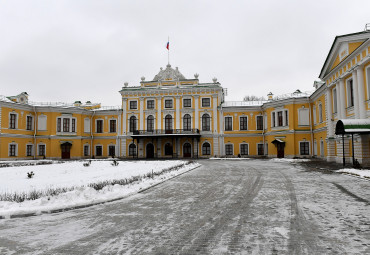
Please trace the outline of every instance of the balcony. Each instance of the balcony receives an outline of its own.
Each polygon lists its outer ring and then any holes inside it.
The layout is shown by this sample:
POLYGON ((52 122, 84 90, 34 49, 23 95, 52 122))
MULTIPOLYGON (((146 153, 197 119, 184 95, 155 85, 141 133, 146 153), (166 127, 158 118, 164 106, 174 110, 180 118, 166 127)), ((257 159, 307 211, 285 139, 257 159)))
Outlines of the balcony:
POLYGON ((147 137, 193 137, 199 138, 200 134, 199 129, 157 129, 153 130, 136 130, 130 135, 134 138, 147 137))

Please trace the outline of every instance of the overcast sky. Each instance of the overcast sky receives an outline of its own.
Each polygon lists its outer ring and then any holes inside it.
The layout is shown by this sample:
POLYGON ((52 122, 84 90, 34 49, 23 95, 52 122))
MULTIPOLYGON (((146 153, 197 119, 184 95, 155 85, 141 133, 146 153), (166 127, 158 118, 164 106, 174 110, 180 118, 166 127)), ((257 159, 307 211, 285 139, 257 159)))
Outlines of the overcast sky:
POLYGON ((96 0, 80 1, 74 0, 34 1, 0 0, 0 95, 10 96, 25 91, 29 93, 31 101, 53 101, 72 102, 76 100, 100 102, 104 105, 120 105, 119 91, 126 81, 132 86, 138 86, 142 75, 149 81, 167 64, 166 38, 170 37, 170 62, 173 67, 177 67, 186 78, 193 78, 195 73, 199 73, 200 82, 211 82, 214 76, 228 91, 227 101, 239 101, 246 95, 266 96, 270 91, 276 95, 293 92, 297 89, 304 91, 312 90, 313 82, 318 76, 335 36, 362 31, 366 23, 370 23, 370 0, 309 0, 250 0, 246 1, 190 0, 138 0, 132 1, 96 0))

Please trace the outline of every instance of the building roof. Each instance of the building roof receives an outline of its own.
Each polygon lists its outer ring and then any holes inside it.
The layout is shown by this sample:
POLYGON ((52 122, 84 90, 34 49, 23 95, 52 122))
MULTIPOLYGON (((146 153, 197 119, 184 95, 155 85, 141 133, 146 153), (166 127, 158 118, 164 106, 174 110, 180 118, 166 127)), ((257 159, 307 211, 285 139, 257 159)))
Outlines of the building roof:
POLYGON ((153 81, 173 80, 186 80, 186 78, 182 75, 178 69, 178 67, 175 68, 177 69, 173 69, 170 64, 167 64, 166 69, 162 70, 164 69, 161 67, 159 72, 153 79, 153 81))

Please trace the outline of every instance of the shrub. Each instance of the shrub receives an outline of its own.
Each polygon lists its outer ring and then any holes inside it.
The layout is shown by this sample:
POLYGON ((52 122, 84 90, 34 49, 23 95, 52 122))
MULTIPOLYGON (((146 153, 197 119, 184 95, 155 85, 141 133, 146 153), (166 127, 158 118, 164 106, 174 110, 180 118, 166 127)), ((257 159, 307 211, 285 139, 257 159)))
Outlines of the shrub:
POLYGON ((28 178, 32 178, 34 176, 34 172, 32 170, 31 172, 27 172, 27 176, 28 178))

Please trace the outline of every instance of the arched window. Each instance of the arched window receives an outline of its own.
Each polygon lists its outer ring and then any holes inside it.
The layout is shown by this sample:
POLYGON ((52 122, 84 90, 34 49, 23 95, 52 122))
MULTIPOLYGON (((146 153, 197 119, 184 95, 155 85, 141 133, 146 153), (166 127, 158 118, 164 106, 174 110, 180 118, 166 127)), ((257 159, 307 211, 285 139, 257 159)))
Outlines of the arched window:
POLYGON ((165 155, 172 155, 173 153, 173 148, 171 144, 170 143, 166 143, 165 146, 165 155))
POLYGON ((137 129, 137 127, 136 123, 137 125, 137 120, 135 116, 131 116, 129 120, 129 131, 132 132, 136 131, 137 129))
POLYGON ((202 131, 210 131, 210 118, 209 114, 205 113, 207 114, 203 114, 202 117, 202 131))
POLYGON ((147 118, 147 131, 153 132, 154 130, 154 119, 153 115, 149 115, 147 118))
POLYGON ((129 156, 136 156, 136 145, 133 143, 132 142, 129 146, 129 156))
POLYGON ((211 147, 209 143, 207 142, 205 142, 202 147, 202 155, 210 155, 211 153, 211 147))
POLYGON ((172 116, 168 114, 168 115, 165 116, 165 130, 168 131, 172 131, 172 116))
POLYGON ((185 114, 183 118, 183 129, 186 131, 190 131, 191 129, 191 116, 189 114, 185 114))

